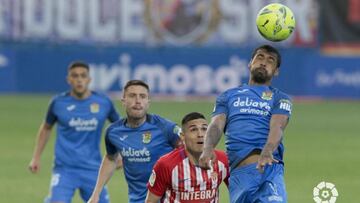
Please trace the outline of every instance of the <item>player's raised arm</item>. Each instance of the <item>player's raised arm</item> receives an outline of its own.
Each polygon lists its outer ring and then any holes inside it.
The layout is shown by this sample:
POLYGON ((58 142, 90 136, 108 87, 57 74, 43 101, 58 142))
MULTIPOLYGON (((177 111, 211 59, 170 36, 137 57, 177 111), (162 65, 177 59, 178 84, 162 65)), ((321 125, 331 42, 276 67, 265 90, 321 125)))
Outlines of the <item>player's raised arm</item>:
POLYGON ((260 172, 264 172, 264 168, 267 164, 272 165, 272 163, 276 163, 279 161, 275 159, 274 160, 273 153, 278 147, 280 143, 285 129, 287 125, 289 119, 289 115, 276 114, 274 115, 273 115, 270 121, 270 129, 266 144, 265 145, 260 155, 256 169, 257 168, 260 172))
POLYGON ((200 157, 199 162, 200 167, 204 168, 208 168, 210 167, 209 163, 215 159, 214 150, 220 139, 222 135, 225 126, 226 120, 226 115, 224 114, 220 114, 213 116, 206 133, 204 144, 204 149, 200 157))
POLYGON ((40 169, 40 163, 41 155, 47 143, 51 133, 52 125, 48 124, 45 121, 40 127, 37 136, 35 146, 32 159, 31 160, 28 167, 31 172, 33 173, 37 173, 40 169))
POLYGON ((90 198, 87 203, 97 203, 99 202, 99 198, 105 184, 109 181, 112 176, 117 164, 118 155, 119 156, 120 156, 117 152, 115 155, 111 155, 107 154, 105 155, 101 164, 97 180, 96 185, 92 194, 90 198))

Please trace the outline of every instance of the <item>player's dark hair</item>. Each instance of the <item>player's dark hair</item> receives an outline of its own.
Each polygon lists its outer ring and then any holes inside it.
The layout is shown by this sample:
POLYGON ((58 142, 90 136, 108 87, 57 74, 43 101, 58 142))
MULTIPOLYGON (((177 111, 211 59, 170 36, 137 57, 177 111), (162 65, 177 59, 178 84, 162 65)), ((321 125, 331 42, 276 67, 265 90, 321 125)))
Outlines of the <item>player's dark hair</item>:
POLYGON ((68 67, 68 71, 69 71, 77 67, 82 67, 88 70, 86 71, 89 71, 89 65, 86 63, 82 61, 73 61, 73 63, 72 61, 68 67))
POLYGON ((253 52, 251 57, 251 61, 253 59, 257 52, 257 51, 261 49, 267 51, 265 52, 274 53, 276 55, 277 59, 277 68, 279 68, 281 64, 281 56, 279 52, 275 47, 268 45, 264 45, 257 47, 253 52))
POLYGON ((147 89, 148 93, 150 90, 149 86, 143 81, 141 80, 131 80, 127 82, 123 89, 124 93, 130 86, 142 86, 147 89))
POLYGON ((185 125, 187 123, 192 120, 199 119, 204 119, 206 120, 205 116, 202 114, 198 112, 193 112, 186 114, 183 118, 181 123, 183 124, 181 125, 185 125))

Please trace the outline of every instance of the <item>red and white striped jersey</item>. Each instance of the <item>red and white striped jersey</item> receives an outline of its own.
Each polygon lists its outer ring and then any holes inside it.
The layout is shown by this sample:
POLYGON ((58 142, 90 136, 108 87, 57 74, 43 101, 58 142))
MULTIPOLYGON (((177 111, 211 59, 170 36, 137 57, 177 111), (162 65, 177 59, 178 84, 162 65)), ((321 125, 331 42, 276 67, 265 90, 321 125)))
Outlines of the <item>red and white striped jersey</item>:
POLYGON ((192 164, 187 156, 184 148, 179 148, 163 156, 158 160, 153 169, 152 174, 147 185, 149 191, 158 196, 162 196, 161 202, 168 203, 178 203, 182 202, 189 203, 215 203, 219 202, 219 186, 223 180, 228 186, 229 168, 227 157, 225 153, 215 149, 216 160, 211 169, 206 170, 192 164))

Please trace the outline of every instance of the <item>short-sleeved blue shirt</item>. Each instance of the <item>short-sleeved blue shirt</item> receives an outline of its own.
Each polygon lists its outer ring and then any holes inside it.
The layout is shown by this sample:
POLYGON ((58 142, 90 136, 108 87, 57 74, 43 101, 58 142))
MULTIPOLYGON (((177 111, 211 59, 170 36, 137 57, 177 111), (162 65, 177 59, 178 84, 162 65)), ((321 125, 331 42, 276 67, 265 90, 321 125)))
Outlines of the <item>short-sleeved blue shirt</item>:
POLYGON ((122 119, 114 123, 107 129, 105 138, 106 142, 106 147, 108 155, 113 155, 119 152, 123 158, 124 172, 128 184, 129 202, 133 203, 137 202, 142 203, 145 201, 147 190, 146 185, 151 174, 151 172, 156 161, 163 155, 173 150, 179 140, 180 129, 176 124, 157 115, 148 114, 145 122, 140 126, 136 128, 131 128, 126 125, 126 118, 122 119))
MULTIPOLYGON (((242 85, 242 86, 230 89, 218 96, 214 110, 212 115, 225 114, 226 116, 226 125, 224 131, 226 138, 226 149, 231 168, 233 168, 252 151, 255 149, 262 149, 267 140, 270 127, 270 120, 273 114, 283 114, 290 117, 291 113, 292 104, 289 96, 275 88, 268 86, 260 86, 242 85)), ((282 162, 283 158, 284 147, 282 141, 274 153, 275 158, 282 162)))
POLYGON ((71 96, 69 92, 65 92, 54 97, 50 103, 46 117, 46 123, 50 125, 57 123, 57 135, 55 147, 55 166, 61 166, 86 169, 98 170, 102 159, 100 151, 100 145, 102 130, 107 118, 111 122, 113 122, 120 119, 111 100, 105 95, 94 92, 86 99, 76 99, 75 97, 71 96))

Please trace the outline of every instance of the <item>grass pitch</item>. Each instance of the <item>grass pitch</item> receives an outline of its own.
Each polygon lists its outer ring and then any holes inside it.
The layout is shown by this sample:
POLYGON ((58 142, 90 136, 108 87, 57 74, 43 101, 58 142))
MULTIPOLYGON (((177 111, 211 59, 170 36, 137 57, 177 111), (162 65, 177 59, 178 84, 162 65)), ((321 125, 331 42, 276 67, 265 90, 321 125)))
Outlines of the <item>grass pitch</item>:
MULTIPOLYGON (((359 202, 358 192, 360 188, 360 161, 359 157, 360 151, 360 102, 324 102, 311 103, 295 103, 291 120, 286 130, 284 139, 285 149, 285 177, 289 203, 313 203, 313 189, 321 180, 334 183, 339 193, 338 203, 355 203, 359 202)), ((50 96, 27 95, 23 96, 13 95, 0 95, 0 102, 0 196, 1 202, 15 203, 22 202, 42 202, 48 193, 53 155, 54 139, 55 133, 51 137, 42 157, 41 170, 39 174, 33 175, 26 169, 32 155, 36 133, 40 124, 44 118, 50 96)), ((213 101, 208 102, 153 102, 149 111, 158 114, 180 123, 182 116, 191 111, 198 111, 204 113, 209 118, 213 105, 213 101)), ((127 202, 127 186, 122 171, 117 171, 108 184, 111 202, 127 202)), ((228 196, 226 186, 221 186, 221 202, 228 202, 228 196)), ((76 194, 73 202, 77 203, 81 202, 78 194, 76 194)), ((118 101, 116 101, 117 108, 124 115, 118 101)), ((217 148, 224 149, 223 139, 217 148)), ((101 147, 104 151, 104 143, 101 147)))

